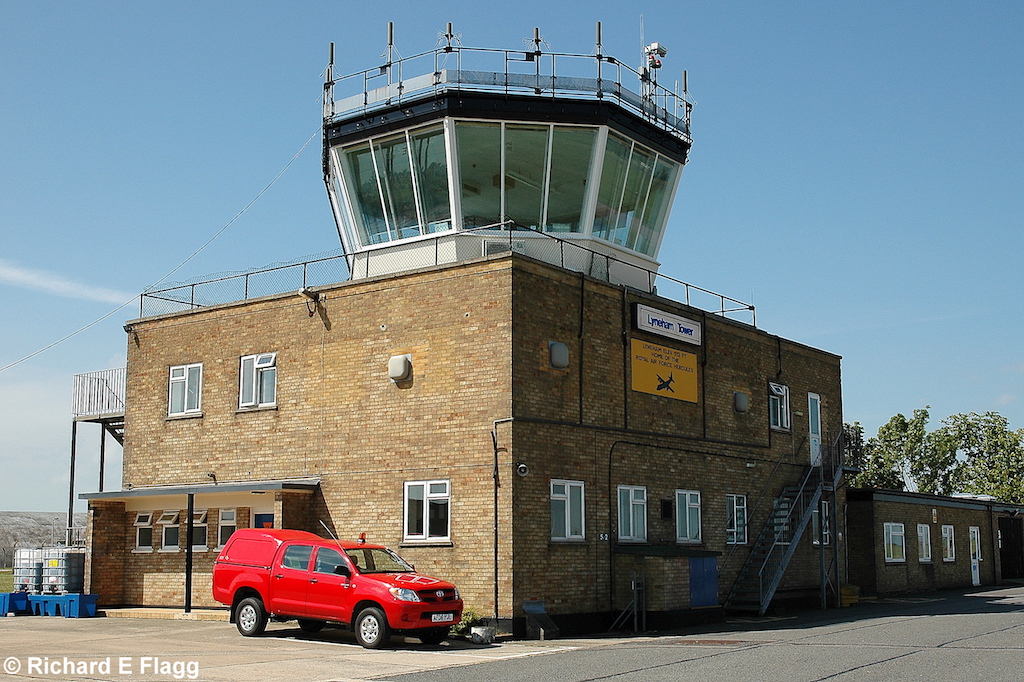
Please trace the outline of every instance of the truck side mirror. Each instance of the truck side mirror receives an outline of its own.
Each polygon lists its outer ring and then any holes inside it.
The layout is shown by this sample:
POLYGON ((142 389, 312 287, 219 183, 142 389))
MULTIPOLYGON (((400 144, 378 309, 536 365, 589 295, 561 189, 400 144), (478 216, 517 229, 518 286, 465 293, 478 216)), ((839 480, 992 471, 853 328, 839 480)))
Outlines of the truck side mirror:
POLYGON ((351 573, 349 567, 344 564, 338 564, 334 569, 334 573, 338 575, 342 575, 347 577, 351 577, 351 573))

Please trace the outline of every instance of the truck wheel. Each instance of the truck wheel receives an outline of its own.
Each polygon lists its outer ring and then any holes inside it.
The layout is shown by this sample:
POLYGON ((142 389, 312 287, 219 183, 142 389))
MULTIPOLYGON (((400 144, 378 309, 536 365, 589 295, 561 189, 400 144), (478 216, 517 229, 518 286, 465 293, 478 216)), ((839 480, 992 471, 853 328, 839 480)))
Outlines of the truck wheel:
POLYGON ((361 611, 355 622, 355 635, 359 644, 366 648, 373 649, 381 647, 389 641, 391 634, 391 629, 384 614, 379 608, 369 607, 361 611))
POLYGON ((260 599, 255 597, 250 597, 241 601, 237 609, 236 616, 236 625, 239 632, 244 636, 257 636, 263 633, 266 627, 268 618, 260 599))
POLYGON ((310 633, 316 633, 324 629, 325 623, 321 621, 301 619, 298 620, 298 625, 303 632, 310 633))
POLYGON ((433 628, 420 631, 417 636, 420 638, 422 643, 429 645, 438 645, 448 637, 450 628, 445 627, 443 628, 433 628))

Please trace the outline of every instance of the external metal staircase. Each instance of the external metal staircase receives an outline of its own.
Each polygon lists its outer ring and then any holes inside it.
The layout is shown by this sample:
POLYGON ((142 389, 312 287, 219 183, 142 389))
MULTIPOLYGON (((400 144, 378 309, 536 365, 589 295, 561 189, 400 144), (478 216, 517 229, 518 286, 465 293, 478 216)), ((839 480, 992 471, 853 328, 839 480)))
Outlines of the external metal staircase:
MULTIPOLYGON (((820 519, 824 527, 834 527, 835 492, 844 471, 834 456, 842 443, 839 439, 820 465, 807 467, 798 486, 784 488, 775 500, 773 508, 743 565, 724 605, 727 610, 756 612, 761 615, 765 613, 776 593, 804 532, 810 524, 816 511, 820 512, 822 499, 831 501, 828 517, 820 519)), ((838 597, 838 575, 832 576, 838 567, 838 557, 827 562, 824 543, 820 543, 822 607, 826 606, 826 593, 829 585, 838 597)), ((833 553, 837 552, 839 546, 833 541, 833 553)))

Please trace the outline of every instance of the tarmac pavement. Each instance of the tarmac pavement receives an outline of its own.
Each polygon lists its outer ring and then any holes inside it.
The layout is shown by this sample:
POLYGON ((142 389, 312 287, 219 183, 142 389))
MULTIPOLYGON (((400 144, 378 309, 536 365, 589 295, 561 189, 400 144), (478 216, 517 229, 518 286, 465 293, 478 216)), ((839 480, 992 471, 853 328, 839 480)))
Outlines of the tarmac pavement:
POLYGON ((270 625, 264 637, 244 638, 227 622, 141 618, 72 618, 25 616, 0 618, 0 680, 169 680, 192 679, 221 681, 290 680, 314 681, 391 680, 410 682, 481 679, 514 680, 614 680, 623 682, 692 679, 723 680, 976 680, 1018 680, 1024 677, 1024 587, 920 595, 862 604, 854 607, 763 618, 733 618, 725 623, 655 635, 575 638, 550 641, 501 641, 493 645, 476 645, 456 638, 436 647, 424 645, 414 638, 396 638, 386 650, 366 650, 356 644, 352 635, 334 628, 309 636, 290 623, 270 625))

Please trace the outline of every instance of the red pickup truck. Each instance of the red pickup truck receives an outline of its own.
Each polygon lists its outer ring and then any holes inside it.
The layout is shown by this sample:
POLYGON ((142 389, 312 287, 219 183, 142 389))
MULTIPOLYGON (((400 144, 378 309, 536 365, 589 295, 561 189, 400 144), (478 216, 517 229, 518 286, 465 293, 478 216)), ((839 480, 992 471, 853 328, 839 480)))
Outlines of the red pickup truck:
POLYGON ((231 537, 216 559, 213 570, 213 595, 216 600, 231 607, 231 620, 245 637, 263 633, 269 619, 284 621, 296 619, 303 632, 318 632, 327 622, 350 626, 361 646, 377 649, 387 643, 392 633, 404 633, 417 637, 427 644, 438 644, 447 637, 451 626, 460 622, 463 603, 455 586, 450 583, 416 573, 414 568, 389 549, 378 545, 322 538, 306 531, 279 529, 239 529, 231 537))

